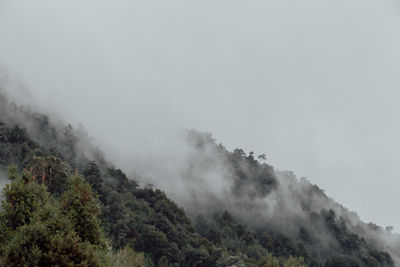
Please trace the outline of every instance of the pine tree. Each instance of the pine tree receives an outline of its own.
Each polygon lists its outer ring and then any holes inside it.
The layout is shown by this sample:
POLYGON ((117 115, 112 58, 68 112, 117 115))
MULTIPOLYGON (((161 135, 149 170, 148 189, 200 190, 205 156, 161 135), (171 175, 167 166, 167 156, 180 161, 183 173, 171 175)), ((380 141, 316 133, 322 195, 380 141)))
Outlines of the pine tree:
POLYGON ((98 216, 100 213, 100 205, 97 198, 96 199, 91 187, 80 175, 74 175, 68 179, 68 189, 62 196, 61 205, 62 213, 70 219, 73 224, 75 230, 82 240, 94 245, 97 245, 103 248, 107 248, 107 243, 100 226, 100 222, 98 216))

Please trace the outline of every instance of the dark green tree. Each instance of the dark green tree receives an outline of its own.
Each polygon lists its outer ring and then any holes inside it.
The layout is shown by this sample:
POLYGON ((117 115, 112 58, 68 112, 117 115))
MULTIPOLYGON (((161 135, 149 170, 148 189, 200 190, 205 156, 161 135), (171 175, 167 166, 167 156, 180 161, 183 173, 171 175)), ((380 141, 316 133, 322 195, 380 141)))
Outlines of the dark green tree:
POLYGON ((100 213, 100 205, 98 199, 95 197, 91 187, 80 175, 73 175, 68 180, 68 190, 62 195, 61 202, 61 210, 63 214, 69 218, 73 225, 76 232, 82 240, 91 244, 99 246, 103 248, 107 248, 107 242, 101 229, 98 217, 100 213))
MULTIPOLYGON (((14 179, 3 189, 4 197, 2 204, 3 210, 0 214, 0 266, 105 266, 108 262, 108 251, 106 247, 106 242, 101 232, 98 237, 92 237, 92 240, 102 240, 96 242, 92 242, 82 239, 76 226, 57 200, 51 197, 46 186, 35 181, 31 173, 24 171, 21 175, 17 175, 14 168, 10 168, 10 178, 14 179)), ((93 220, 94 213, 81 213, 84 221, 93 220)))
POLYGON ((69 174, 69 167, 63 162, 59 158, 52 156, 48 156, 46 157, 34 157, 30 164, 28 164, 27 169, 29 169, 34 177, 39 181, 47 186, 50 193, 58 195, 62 193, 65 189, 67 181, 69 174))

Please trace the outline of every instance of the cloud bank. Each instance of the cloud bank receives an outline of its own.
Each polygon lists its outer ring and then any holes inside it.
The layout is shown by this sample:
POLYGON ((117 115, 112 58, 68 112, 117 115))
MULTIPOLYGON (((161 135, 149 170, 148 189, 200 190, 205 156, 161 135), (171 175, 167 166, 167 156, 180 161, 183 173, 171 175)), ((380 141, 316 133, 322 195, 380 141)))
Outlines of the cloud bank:
POLYGON ((328 194, 359 213, 363 219, 400 228, 398 214, 386 210, 396 210, 398 201, 398 173, 396 167, 400 154, 399 131, 399 72, 400 66, 399 7, 397 1, 301 1, 255 1, 249 4, 238 1, 168 1, 120 1, 111 3, 106 1, 45 1, 37 2, 0 0, 0 62, 10 70, 18 84, 11 85, 13 95, 24 85, 30 88, 32 94, 19 93, 18 99, 60 116, 75 124, 82 122, 96 141, 120 164, 127 167, 141 158, 155 159, 168 158, 168 152, 161 156, 158 151, 178 151, 183 154, 188 152, 180 143, 179 131, 183 128, 193 128, 211 132, 230 149, 241 146, 247 151, 265 152, 269 161, 281 169, 290 169, 327 189, 328 194), (366 207, 365 199, 373 199, 366 207))

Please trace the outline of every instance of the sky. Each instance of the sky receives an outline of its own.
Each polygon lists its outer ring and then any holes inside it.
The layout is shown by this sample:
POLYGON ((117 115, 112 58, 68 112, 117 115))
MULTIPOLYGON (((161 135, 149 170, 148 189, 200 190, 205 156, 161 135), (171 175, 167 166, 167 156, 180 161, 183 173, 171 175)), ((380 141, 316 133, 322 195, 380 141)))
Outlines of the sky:
POLYGON ((0 68, 15 84, 13 89, 21 102, 40 106, 45 111, 55 113, 73 123, 82 123, 94 140, 118 160, 128 161, 138 155, 145 155, 167 148, 172 151, 175 144, 171 139, 177 129, 190 128, 213 133, 214 137, 230 150, 239 147, 257 154, 265 153, 269 163, 282 170, 291 170, 317 184, 331 197, 358 213, 363 220, 375 222, 383 226, 392 225, 400 233, 400 216, 398 212, 400 177, 398 166, 400 159, 400 5, 396 0, 325 0, 239 1, 235 0, 169 1, 140 0, 124 1, 0 0, 0 68))

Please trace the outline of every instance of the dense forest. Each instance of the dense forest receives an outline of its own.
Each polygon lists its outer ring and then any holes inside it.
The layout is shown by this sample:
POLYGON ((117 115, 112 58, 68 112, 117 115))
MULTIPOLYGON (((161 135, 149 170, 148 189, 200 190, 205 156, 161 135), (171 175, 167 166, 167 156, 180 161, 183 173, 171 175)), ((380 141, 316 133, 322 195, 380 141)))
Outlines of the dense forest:
POLYGON ((350 211, 325 195, 324 191, 304 178, 299 179, 291 172, 277 170, 266 162, 265 154, 257 156, 252 152, 247 153, 240 149, 229 151, 222 145, 216 143, 210 134, 187 129, 184 142, 193 149, 185 159, 186 167, 181 171, 187 191, 184 197, 172 200, 164 191, 154 188, 158 184, 150 180, 146 186, 139 186, 142 178, 129 177, 109 161, 104 153, 91 144, 84 131, 51 119, 47 116, 9 102, 5 97, 0 95, 0 178, 3 188, 0 218, 0 266, 266 266, 319 266, 334 267, 357 266, 400 266, 400 236, 375 224, 362 222, 355 213, 350 211), (212 192, 203 190, 201 185, 210 174, 224 176, 219 189, 212 192))

